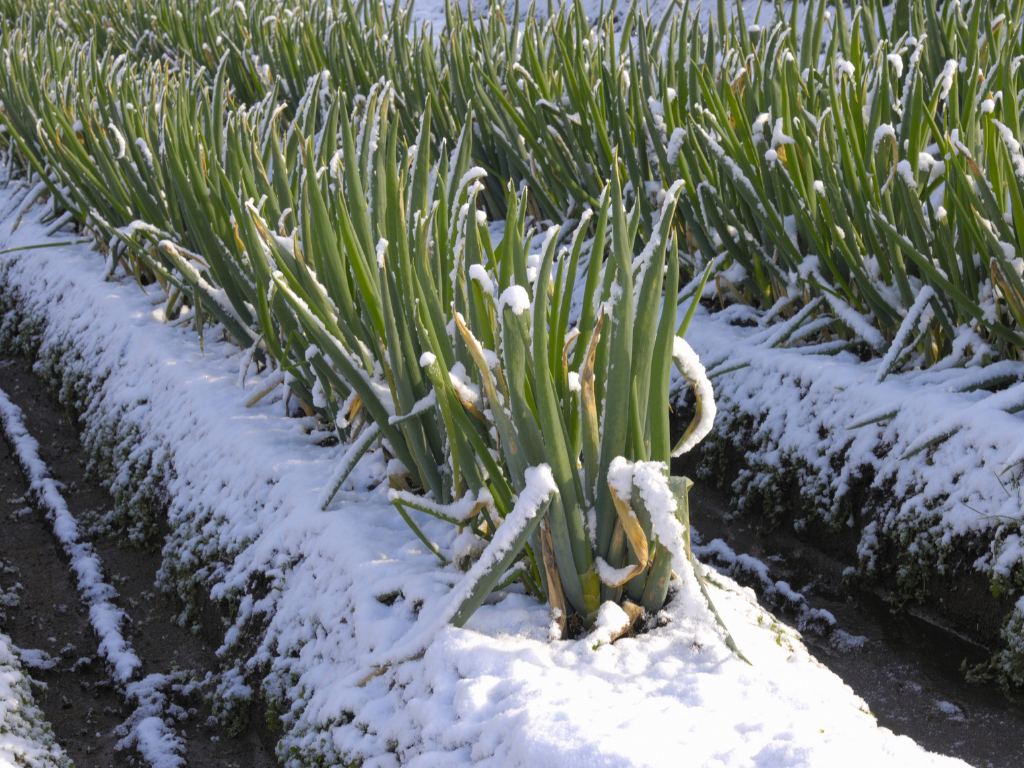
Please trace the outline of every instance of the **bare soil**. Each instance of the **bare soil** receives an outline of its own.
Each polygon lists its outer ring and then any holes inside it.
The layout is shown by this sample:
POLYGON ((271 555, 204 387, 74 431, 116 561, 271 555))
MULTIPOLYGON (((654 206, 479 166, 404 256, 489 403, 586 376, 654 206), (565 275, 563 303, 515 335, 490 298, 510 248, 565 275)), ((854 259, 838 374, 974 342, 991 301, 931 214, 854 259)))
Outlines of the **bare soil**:
MULTIPOLYGON (((67 562, 42 513, 29 504, 27 487, 9 447, 0 440, 0 561, 0 587, 8 589, 20 583, 20 605, 6 608, 2 628, 20 649, 39 649, 60 660, 52 669, 29 669, 33 677, 46 685, 47 693, 39 702, 57 737, 77 766, 102 768, 145 764, 133 750, 117 751, 115 730, 133 709, 121 699, 97 654, 97 641, 67 562)), ((140 675, 182 673, 185 679, 202 680, 217 667, 215 646, 173 622, 181 606, 154 586, 161 559, 159 548, 147 552, 89 532, 84 522, 91 512, 109 511, 113 503, 104 488, 85 477, 85 460, 75 427, 23 359, 0 359, 0 386, 24 412, 27 428, 40 444, 40 456, 56 480, 63 484, 67 505, 102 560, 106 580, 120 593, 117 602, 130 617, 130 627, 124 630, 143 664, 140 675)), ((174 726, 185 738, 187 765, 196 768, 268 768, 277 764, 273 754, 274 737, 258 719, 239 737, 229 738, 212 717, 201 689, 186 695, 176 694, 172 700, 187 712, 187 718, 174 726)))

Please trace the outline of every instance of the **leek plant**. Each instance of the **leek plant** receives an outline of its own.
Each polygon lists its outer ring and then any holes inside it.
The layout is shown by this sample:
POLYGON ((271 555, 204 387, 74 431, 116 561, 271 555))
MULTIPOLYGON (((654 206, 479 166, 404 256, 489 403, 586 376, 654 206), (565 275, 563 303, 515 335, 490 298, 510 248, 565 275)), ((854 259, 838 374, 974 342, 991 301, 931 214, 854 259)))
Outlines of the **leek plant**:
MULTIPOLYGON (((666 192, 656 232, 644 248, 636 247, 640 208, 626 218, 618 173, 611 181, 596 216, 586 211, 561 254, 558 226, 548 229, 540 253, 530 253, 526 191, 507 193, 504 234, 496 247, 478 201, 486 171, 471 164, 474 136, 468 121, 452 153, 431 161, 429 106, 420 124, 417 144, 399 153, 400 121, 393 119, 396 94, 390 84, 374 89, 349 112, 345 96, 311 82, 284 137, 279 134, 273 101, 225 112, 224 68, 207 88, 197 74, 169 73, 160 63, 134 68, 121 57, 92 60, 71 43, 46 55, 69 57, 65 91, 39 108, 27 95, 20 102, 27 120, 36 120, 36 142, 14 130, 19 151, 69 210, 108 240, 109 264, 124 263, 140 282, 161 281, 216 317, 234 337, 279 367, 303 402, 337 424, 352 426, 353 446, 369 447, 375 437, 394 458, 395 506, 435 553, 408 511, 412 507, 448 519, 488 541, 511 512, 532 466, 548 465, 557 485, 542 526, 527 526, 454 616, 462 624, 494 587, 515 578, 556 607, 563 622, 572 615, 589 625, 602 600, 629 598, 653 612, 667 598, 671 550, 660 548, 641 494, 612 490, 607 473, 614 458, 656 462, 668 474, 668 369, 678 348, 675 300, 660 304, 666 279, 670 298, 676 296, 679 271, 673 212, 679 185, 666 192)), ((25 83, 41 90, 50 86, 41 76, 9 81, 10 93, 25 83)), ((675 511, 685 511, 685 484, 676 484, 675 511)))
MULTIPOLYGON (((253 343, 251 307, 257 304, 253 289, 243 277, 231 251, 232 240, 217 237, 202 217, 224 211, 211 203, 213 191, 199 183, 198 165, 222 142, 223 82, 212 90, 200 87, 195 77, 172 75, 163 64, 135 67, 122 56, 94 57, 90 46, 52 37, 39 55, 48 66, 27 66, 24 58, 11 60, 0 78, 4 83, 5 119, 22 162, 42 178, 61 207, 91 229, 106 252, 108 273, 121 264, 141 282, 159 280, 167 291, 169 314, 186 294, 201 330, 204 311, 215 317, 240 343, 253 343), (175 248, 144 247, 147 239, 159 242, 175 240, 175 248), (206 125, 205 136, 196 137, 195 125, 206 125), (201 215, 195 209, 201 196, 207 208, 201 215)), ((17 30, 8 37, 12 46, 19 43, 17 30)), ((221 232, 230 231, 225 218, 219 222, 221 232)), ((222 180, 215 175, 209 178, 216 187, 222 180)))
MULTIPOLYGON (((670 298, 676 296, 679 271, 673 211, 679 184, 666 194, 654 239, 636 249, 639 208, 627 220, 619 178, 613 176, 596 217, 587 211, 556 261, 559 226, 549 228, 540 254, 528 253, 527 194, 509 190, 504 235, 496 248, 477 201, 486 172, 472 164, 473 126, 467 122, 452 154, 431 162, 429 107, 421 123, 417 144, 399 154, 392 86, 374 87, 350 115, 345 98, 313 81, 300 101, 297 118, 281 137, 271 99, 249 109, 224 112, 224 69, 205 87, 199 75, 171 74, 158 63, 135 69, 123 57, 90 59, 85 49, 69 44, 59 50, 70 59, 65 91, 41 108, 24 96, 25 115, 36 122, 36 142, 14 131, 19 150, 67 207, 109 242, 109 266, 129 257, 136 279, 162 282, 214 316, 231 335, 281 369, 304 404, 336 424, 352 426, 353 444, 368 448, 376 435, 397 462, 391 479, 396 507, 434 552, 408 510, 420 509, 469 528, 484 542, 492 538, 523 492, 528 468, 548 464, 558 487, 542 527, 527 527, 454 617, 461 625, 491 589, 515 578, 556 607, 563 623, 572 613, 589 625, 603 599, 629 599, 652 611, 665 604, 671 570, 671 550, 659 548, 641 495, 612 491, 607 471, 614 458, 658 462, 667 474, 669 366, 676 350, 676 302, 660 303, 666 279, 670 298)), ((685 484, 677 486, 676 510, 685 510, 685 484)), ((28 78, 29 85, 43 91, 47 81, 28 78)), ((11 78, 11 93, 24 81, 11 78)))
MULTIPOLYGON (((640 493, 616 494, 609 485, 608 469, 615 458, 658 462, 667 475, 669 368, 678 348, 675 301, 660 302, 661 295, 676 296, 679 271, 673 212, 678 185, 665 195, 656 236, 634 257, 639 208, 626 220, 618 175, 612 178, 598 213, 587 210, 560 251, 559 226, 547 230, 539 253, 530 253, 525 193, 508 192, 503 236, 496 246, 479 202, 485 170, 470 166, 473 137, 468 123, 454 153, 432 164, 429 149, 429 109, 422 122, 415 151, 400 160, 397 121, 392 120, 393 91, 387 86, 370 94, 359 140, 342 120, 341 158, 317 182, 311 152, 299 158, 303 187, 298 217, 310 224, 289 250, 280 245, 260 208, 249 204, 250 242, 257 236, 278 267, 272 279, 303 331, 304 357, 318 375, 320 391, 331 392, 347 414, 358 401, 372 430, 397 460, 390 465, 393 502, 427 546, 446 562, 447 558, 420 530, 407 510, 416 509, 470 530, 483 541, 490 539, 527 489, 528 469, 547 464, 557 486, 541 528, 526 526, 452 619, 461 625, 494 587, 516 578, 555 607, 563 622, 572 614, 589 625, 603 600, 628 598, 651 612, 664 605, 671 571, 671 550, 660 548, 640 493)), ((685 484, 677 485, 676 511, 686 509, 685 484)), ((331 488, 337 489, 354 462, 348 458, 331 488)), ((350 452, 365 451, 372 439, 354 441, 350 452)))
POLYGON ((700 44, 690 57, 690 83, 699 86, 700 107, 667 106, 666 125, 682 143, 677 158, 692 195, 687 221, 705 257, 715 250, 743 269, 729 286, 737 297, 769 307, 798 306, 804 292, 824 298, 841 325, 882 354, 898 339, 883 376, 911 358, 929 365, 946 356, 967 361, 991 345, 1000 357, 1019 358, 1024 340, 1024 287, 1021 270, 1024 177, 1020 149, 1020 80, 1014 62, 1021 45, 1021 3, 945 4, 924 2, 900 5, 889 29, 877 3, 862 3, 851 19, 835 8, 828 44, 822 44, 827 18, 825 2, 807 4, 807 23, 799 36, 793 22, 751 34, 741 13, 705 42, 722 50, 730 65, 697 64, 700 44), (925 287, 931 298, 914 307, 925 287))
POLYGON ((685 6, 671 7, 659 20, 645 16, 639 4, 589 20, 579 2, 566 3, 542 20, 533 5, 513 10, 522 23, 510 23, 501 6, 447 7, 444 31, 412 24, 409 8, 371 3, 259 0, 244 7, 218 0, 183 6, 179 0, 151 0, 129 5, 108 0, 73 0, 57 9, 38 1, 4 15, 36 31, 66 29, 103 50, 149 57, 211 82, 220 73, 237 104, 254 105, 273 97, 291 120, 309 84, 325 72, 354 105, 383 79, 395 83, 393 119, 408 140, 430 107, 430 150, 455 144, 470 113, 476 134, 472 162, 488 171, 480 198, 491 216, 505 217, 505 183, 528 184, 530 214, 562 224, 596 205, 616 157, 626 172, 623 196, 640 207, 639 237, 652 238, 658 191, 683 178, 686 184, 675 214, 686 253, 682 265, 692 276, 713 262, 718 298, 755 304, 789 321, 814 302, 781 344, 820 342, 823 353, 851 346, 887 357, 885 375, 906 365, 1018 356, 1024 339, 1024 285, 1020 273, 1020 215, 1018 69, 1022 2, 901 3, 888 21, 878 0, 856 2, 848 11, 818 0, 785 8, 777 3, 754 21, 722 2, 704 30, 685 6), (935 295, 915 309, 925 287, 935 295))
MULTIPOLYGON (((1024 158, 1019 145, 1022 1, 899 4, 888 22, 877 0, 840 8, 810 0, 803 29, 777 3, 772 24, 760 27, 719 3, 716 18, 704 30, 685 6, 652 20, 635 4, 590 20, 576 1, 541 20, 532 5, 512 24, 496 4, 482 15, 448 6, 444 33, 413 27, 408 7, 258 0, 244 7, 224 2, 72 0, 57 7, 34 1, 22 12, 0 3, 4 56, 0 72, 0 146, 51 193, 56 211, 94 234, 111 274, 120 266, 143 286, 161 285, 168 319, 185 317, 201 331, 210 317, 296 397, 303 411, 337 427, 351 444, 323 505, 365 451, 378 446, 390 455, 394 505, 433 553, 450 560, 415 524, 414 509, 459 525, 487 548, 526 491, 528 470, 546 464, 556 490, 504 546, 455 618, 461 624, 492 589, 512 579, 586 625, 606 599, 657 610, 665 601, 671 560, 648 509, 650 487, 609 482, 613 461, 668 463, 668 375, 673 359, 696 387, 699 416, 679 451, 701 438, 713 409, 706 380, 678 336, 676 306, 688 298, 692 310, 712 275, 719 300, 754 303, 785 323, 772 342, 884 355, 879 378, 908 366, 1020 357, 1024 348, 1024 158)), ((676 515, 686 515, 685 482, 670 479, 676 515)))

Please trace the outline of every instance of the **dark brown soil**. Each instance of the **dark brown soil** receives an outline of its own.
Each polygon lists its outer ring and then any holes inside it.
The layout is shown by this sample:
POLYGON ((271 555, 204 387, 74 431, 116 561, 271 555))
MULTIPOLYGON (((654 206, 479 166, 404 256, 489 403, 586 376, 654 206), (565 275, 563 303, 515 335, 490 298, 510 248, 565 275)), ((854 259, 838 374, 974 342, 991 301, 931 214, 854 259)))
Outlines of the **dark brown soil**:
MULTIPOLYGON (((811 607, 831 611, 841 631, 863 639, 857 647, 807 633, 804 640, 817 659, 843 679, 868 705, 880 724, 901 735, 907 735, 930 751, 956 756, 979 768, 1019 768, 1024 762, 1024 711, 993 684, 967 682, 964 670, 987 661, 991 652, 959 629, 976 621, 979 629, 986 623, 973 616, 985 606, 971 606, 971 621, 950 621, 947 615, 965 600, 960 599, 940 612, 912 606, 897 614, 891 612, 884 590, 851 589, 842 572, 854 562, 842 559, 842 546, 818 547, 813 535, 797 536, 784 524, 769 531, 761 530, 756 519, 730 514, 731 500, 727 494, 700 482, 690 492, 691 521, 705 544, 719 537, 735 551, 758 558, 769 566, 772 580, 783 580, 805 595, 811 607)), ((695 458, 672 468, 678 473, 695 475, 695 458)), ((960 588, 966 594, 969 584, 960 588)))
MULTIPOLYGON (((0 587, 9 588, 20 582, 20 606, 5 609, 3 629, 20 649, 39 649, 61 660, 50 670, 30 669, 30 673, 49 687, 40 704, 59 741, 79 767, 144 765, 135 752, 116 752, 114 729, 128 717, 132 708, 120 699, 97 653, 97 641, 67 562, 42 513, 28 504, 25 481, 7 444, 0 443, 0 556, 6 568, 0 579, 0 587)), ((117 602, 130 616, 131 626, 123 630, 143 663, 141 674, 183 672, 185 678, 201 679, 218 668, 213 646, 172 621, 181 608, 156 588, 155 581, 161 558, 159 551, 147 552, 134 547, 121 547, 108 537, 91 535, 90 539, 102 561, 106 580, 120 593, 117 602)), ((109 511, 113 503, 104 489, 84 476, 85 459, 76 431, 23 359, 0 359, 0 386, 24 412, 27 430, 40 442, 40 456, 56 480, 64 484, 64 496, 84 535, 87 513, 109 511)), ((229 738, 210 716, 201 689, 186 696, 176 693, 171 699, 189 714, 176 728, 185 738, 187 764, 194 768, 268 768, 277 764, 272 751, 273 737, 258 724, 236 738, 229 738)))

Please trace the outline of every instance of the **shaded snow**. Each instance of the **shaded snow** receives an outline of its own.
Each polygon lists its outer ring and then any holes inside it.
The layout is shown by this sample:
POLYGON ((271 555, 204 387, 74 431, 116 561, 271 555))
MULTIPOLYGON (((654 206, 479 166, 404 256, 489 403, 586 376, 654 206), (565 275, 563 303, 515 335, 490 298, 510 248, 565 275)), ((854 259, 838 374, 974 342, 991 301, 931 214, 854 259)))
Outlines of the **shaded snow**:
POLYGON ((61 746, 57 744, 49 726, 34 700, 30 684, 31 678, 25 674, 22 665, 34 661, 41 661, 46 654, 36 651, 16 651, 8 635, 0 634, 0 766, 31 766, 35 768, 66 768, 71 763, 61 746))
MULTIPOLYGON (((855 355, 827 344, 772 348, 784 322, 763 328, 742 328, 729 322, 740 315, 729 310, 712 316, 699 306, 687 336, 711 377, 719 412, 712 438, 733 442, 743 451, 746 465, 734 487, 740 508, 763 493, 769 498, 785 472, 797 478, 802 505, 831 523, 850 523, 840 511, 851 490, 862 484, 877 492, 873 506, 861 510, 861 558, 868 570, 874 566, 874 553, 884 539, 895 541, 905 583, 941 568, 957 537, 981 535, 990 550, 974 566, 991 577, 1007 578, 1024 566, 1024 547, 1013 533, 1024 516, 1019 488, 1024 458, 1024 419, 1019 411, 1024 404, 1024 363, 1004 361, 985 366, 952 367, 949 360, 927 369, 893 373, 878 382, 891 357, 863 362, 855 355), (1002 388, 994 394, 982 388, 995 384, 1002 388)), ((682 391, 678 376, 673 385, 676 394, 682 391)))
POLYGON ((39 444, 26 430, 21 409, 10 400, 4 391, 0 389, 0 418, 5 438, 13 447, 16 458, 28 480, 30 492, 37 500, 44 511, 53 531, 70 563, 83 604, 89 608, 90 621, 99 639, 98 650, 113 670, 116 681, 122 684, 129 680, 141 664, 130 643, 122 634, 121 627, 127 619, 124 611, 111 602, 118 594, 104 579, 100 559, 89 543, 81 541, 77 522, 70 512, 55 480, 50 476, 48 468, 38 455, 39 444))

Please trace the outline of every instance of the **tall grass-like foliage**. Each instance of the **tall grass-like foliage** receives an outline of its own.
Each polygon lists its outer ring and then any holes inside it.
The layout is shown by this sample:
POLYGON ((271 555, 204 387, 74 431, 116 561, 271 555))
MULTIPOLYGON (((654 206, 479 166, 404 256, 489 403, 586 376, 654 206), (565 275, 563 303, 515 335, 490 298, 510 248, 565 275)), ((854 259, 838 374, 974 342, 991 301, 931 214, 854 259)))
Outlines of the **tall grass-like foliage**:
MULTIPOLYGON (((585 214, 560 252, 558 226, 548 229, 539 252, 530 254, 524 194, 509 193, 501 243, 493 245, 486 216, 477 206, 484 170, 470 165, 472 136, 467 128, 452 156, 432 164, 428 150, 429 112, 421 125, 416 151, 403 163, 397 156, 398 123, 391 120, 392 91, 386 86, 367 99, 357 135, 343 121, 341 155, 318 183, 305 153, 299 217, 310 229, 284 248, 259 208, 249 204, 251 261, 269 255, 275 260, 274 284, 302 329, 303 358, 316 369, 320 392, 332 393, 346 414, 359 402, 373 424, 362 428, 379 437, 398 461, 391 466, 392 500, 431 550, 446 558, 421 532, 407 510, 417 509, 471 530, 476 538, 493 546, 503 525, 522 525, 512 535, 505 531, 491 565, 453 619, 462 624, 493 588, 517 577, 566 617, 573 613, 589 625, 603 599, 630 598, 652 611, 664 604, 671 568, 671 550, 659 548, 641 492, 611 490, 608 468, 616 458, 658 462, 667 473, 669 366, 678 349, 675 301, 661 309, 660 295, 675 296, 679 271, 671 230, 677 186, 665 196, 657 236, 633 258, 638 211, 627 221, 617 177, 612 179, 599 212, 585 214), (547 517, 514 518, 516 499, 528 494, 530 468, 548 466, 557 491, 547 502, 547 517)), ((373 441, 357 435, 332 489, 339 486, 357 453, 373 441)), ((686 487, 678 487, 670 507, 683 514, 686 487)))
POLYGON ((1020 1, 896 4, 888 15, 875 0, 840 9, 817 0, 787 10, 778 4, 755 23, 722 3, 704 30, 685 6, 650 20, 637 4, 591 21, 578 3, 567 3, 543 21, 532 6, 522 9, 522 24, 510 24, 502 7, 447 8, 445 30, 413 26, 408 8, 363 4, 261 0, 242 8, 229 2, 156 0, 127 5, 109 0, 74 0, 58 7, 36 2, 4 10, 34 32, 69 30, 98 49, 161 61, 211 82, 220 73, 236 101, 253 105, 271 97, 293 118, 309 81, 329 71, 331 83, 355 102, 383 79, 396 84, 393 117, 409 142, 429 105, 431 151, 456 143, 468 116, 474 121, 473 163, 488 171, 480 198, 492 216, 505 217, 505 182, 528 183, 530 214, 559 223, 578 218, 586 206, 594 208, 614 165, 625 174, 624 197, 641 205, 639 236, 651 238, 658 194, 680 178, 687 182, 676 213, 685 269, 695 272, 712 262, 719 299, 752 303, 790 320, 811 304, 782 343, 822 340, 886 357, 886 374, 907 366, 1019 357, 1023 343, 1024 285, 1020 275, 1019 70, 1013 63, 1020 47, 1020 1), (197 23, 184 24, 185 10, 197 23))
MULTIPOLYGON (((660 546, 644 493, 662 491, 657 513, 686 515, 686 484, 668 480, 668 378, 673 357, 696 382, 702 376, 676 335, 676 301, 660 302, 676 294, 680 275, 672 215, 680 184, 668 191, 656 218, 658 229, 643 248, 638 245, 639 207, 627 218, 618 175, 572 229, 548 228, 538 253, 527 227, 528 192, 507 191, 503 236, 496 247, 478 201, 486 171, 472 164, 472 123, 466 123, 453 151, 431 160, 429 107, 420 124, 417 144, 400 152, 393 86, 373 87, 350 113, 345 96, 314 80, 298 103, 297 117, 281 136, 272 99, 248 108, 225 110, 225 67, 205 86, 200 73, 171 73, 159 62, 133 66, 122 56, 90 59, 87 48, 68 39, 44 55, 67 58, 65 80, 59 92, 41 65, 7 80, 8 93, 36 134, 14 128, 15 148, 67 209, 102 238, 108 253, 108 271, 122 265, 141 282, 159 281, 167 293, 168 317, 184 296, 198 325, 204 311, 280 373, 308 410, 349 429, 353 443, 334 488, 360 452, 378 441, 393 458, 394 504, 429 548, 446 558, 423 534, 408 511, 416 508, 468 529, 484 548, 499 547, 453 619, 461 625, 493 589, 516 579, 553 604, 562 620, 592 623, 602 600, 633 598, 630 604, 657 611, 667 597, 672 549, 660 546), (517 500, 530 496, 529 477, 540 466, 554 481, 542 515, 516 516, 517 500), (622 460, 653 463, 660 481, 636 486, 610 483, 609 467, 622 460), (55 93, 40 107, 30 89, 55 93)), ((705 431, 712 403, 702 387, 705 431)))
POLYGON ((589 20, 578 1, 541 20, 532 5, 515 24, 495 5, 482 14, 448 6, 445 30, 413 27, 408 7, 260 0, 244 7, 224 2, 75 0, 59 5, 2 6, 4 59, 0 68, 0 148, 35 181, 28 194, 51 193, 55 218, 75 220, 96 237, 111 274, 118 268, 164 290, 167 318, 221 326, 313 415, 337 426, 350 445, 324 505, 363 452, 379 446, 390 455, 394 505, 438 558, 487 562, 454 620, 463 622, 492 589, 513 579, 586 625, 606 599, 656 610, 664 603, 671 563, 662 512, 686 518, 685 483, 663 477, 668 458, 668 375, 673 359, 698 392, 698 418, 679 450, 702 437, 713 409, 704 374, 676 333, 680 279, 700 298, 709 275, 717 302, 751 302, 782 322, 775 344, 811 344, 823 354, 850 347, 884 357, 879 378, 909 366, 1019 358, 1024 348, 1024 160, 1020 150, 1021 1, 897 4, 889 17, 876 1, 841 9, 813 0, 787 16, 780 4, 760 27, 721 3, 705 29, 684 6, 652 20, 636 5, 589 20), (416 526, 414 508, 465 530, 462 550, 445 554, 416 526), (517 499, 540 498, 528 479, 543 465, 551 478, 540 506, 517 508, 517 499))

